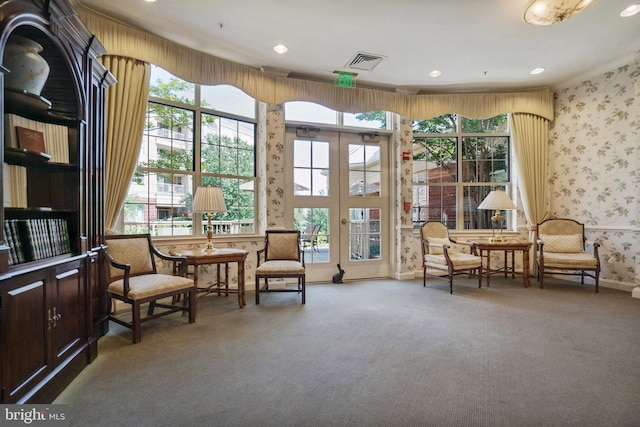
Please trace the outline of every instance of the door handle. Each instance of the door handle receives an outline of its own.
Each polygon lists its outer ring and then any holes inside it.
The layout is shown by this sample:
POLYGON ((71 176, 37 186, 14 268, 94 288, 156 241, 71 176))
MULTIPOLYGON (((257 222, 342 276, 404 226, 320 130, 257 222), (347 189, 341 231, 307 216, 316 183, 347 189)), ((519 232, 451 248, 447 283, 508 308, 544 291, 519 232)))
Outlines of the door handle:
POLYGON ((347 224, 349 222, 346 218, 342 218, 341 221, 342 224, 347 224))

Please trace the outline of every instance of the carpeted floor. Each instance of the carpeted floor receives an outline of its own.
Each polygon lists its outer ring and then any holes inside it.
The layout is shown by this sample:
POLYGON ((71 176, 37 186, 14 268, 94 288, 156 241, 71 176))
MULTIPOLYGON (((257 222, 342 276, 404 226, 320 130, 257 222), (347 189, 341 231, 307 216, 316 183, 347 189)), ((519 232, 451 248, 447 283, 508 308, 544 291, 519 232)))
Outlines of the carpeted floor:
POLYGON ((592 286, 545 279, 545 289, 522 287, 522 281, 493 278, 491 288, 478 289, 475 280, 457 279, 452 296, 445 281, 429 281, 424 289, 421 280, 407 281, 382 280, 308 285, 306 305, 301 305, 296 294, 268 294, 257 307, 249 293, 245 309, 238 309, 236 296, 200 298, 197 323, 191 325, 177 314, 143 325, 142 343, 132 346, 130 331, 112 323, 110 333, 99 341, 99 357, 53 402, 68 404, 71 426, 621 426, 640 426, 640 301, 623 292, 604 288, 597 295, 592 286))

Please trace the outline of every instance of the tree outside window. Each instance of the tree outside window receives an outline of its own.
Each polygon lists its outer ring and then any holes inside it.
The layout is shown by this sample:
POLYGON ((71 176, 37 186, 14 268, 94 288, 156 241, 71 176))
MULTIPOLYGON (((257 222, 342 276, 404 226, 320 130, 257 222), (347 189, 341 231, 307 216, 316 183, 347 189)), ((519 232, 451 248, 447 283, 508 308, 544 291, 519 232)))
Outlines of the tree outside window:
MULTIPOLYGON (((255 124, 250 117, 246 121, 235 118, 229 118, 211 108, 207 101, 202 100, 199 107, 194 102, 202 87, 183 81, 156 67, 152 67, 152 77, 149 91, 150 97, 138 166, 131 183, 121 217, 122 232, 130 234, 146 232, 156 235, 172 236, 179 235, 202 235, 206 233, 202 221, 192 213, 192 202, 196 187, 209 185, 221 187, 227 207, 227 212, 213 214, 214 234, 238 234, 255 232, 255 200, 253 188, 255 181, 255 124), (194 230, 195 223, 203 227, 194 230), (196 139, 199 134, 200 142, 196 145, 196 139)), ((223 90, 207 90, 207 100, 215 100, 216 94, 238 99, 219 101, 221 106, 229 105, 235 110, 251 112, 251 103, 255 111, 255 101, 235 88, 228 87, 223 90)))

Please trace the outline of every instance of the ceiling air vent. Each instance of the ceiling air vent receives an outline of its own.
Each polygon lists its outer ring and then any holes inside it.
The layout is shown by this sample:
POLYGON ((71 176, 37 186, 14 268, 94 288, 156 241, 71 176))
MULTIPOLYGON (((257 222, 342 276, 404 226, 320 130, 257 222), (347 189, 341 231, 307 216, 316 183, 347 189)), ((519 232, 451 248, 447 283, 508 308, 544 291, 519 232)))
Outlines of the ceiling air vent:
POLYGON ((360 70, 371 71, 381 62, 384 57, 380 55, 359 52, 351 58, 346 64, 345 67, 347 68, 360 70))

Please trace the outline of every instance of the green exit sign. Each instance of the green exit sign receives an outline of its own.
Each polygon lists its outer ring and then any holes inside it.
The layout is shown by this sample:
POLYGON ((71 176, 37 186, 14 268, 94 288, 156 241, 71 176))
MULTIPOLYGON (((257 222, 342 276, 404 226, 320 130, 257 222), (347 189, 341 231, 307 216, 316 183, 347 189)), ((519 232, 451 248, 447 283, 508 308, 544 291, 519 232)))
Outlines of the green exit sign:
POLYGON ((355 78, 357 75, 357 73, 348 72, 340 71, 333 71, 337 76, 336 85, 340 87, 352 88, 356 88, 356 83, 355 78))

